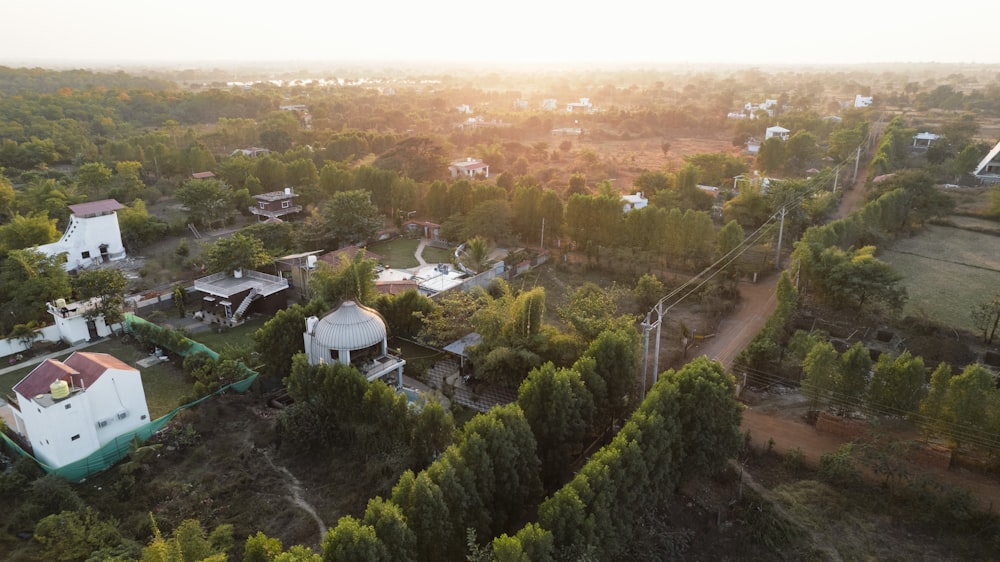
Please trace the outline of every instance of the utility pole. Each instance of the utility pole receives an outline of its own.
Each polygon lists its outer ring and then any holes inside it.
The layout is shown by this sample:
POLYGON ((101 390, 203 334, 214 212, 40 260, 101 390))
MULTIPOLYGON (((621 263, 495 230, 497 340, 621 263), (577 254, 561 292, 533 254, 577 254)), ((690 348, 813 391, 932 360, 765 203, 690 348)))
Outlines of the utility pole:
POLYGON ((546 218, 542 217, 541 230, 540 250, 544 250, 544 237, 545 219, 546 218))
POLYGON ((786 207, 783 206, 780 211, 780 216, 781 218, 779 230, 779 235, 777 245, 776 263, 776 267, 779 271, 781 268, 781 253, 782 247, 783 229, 785 218, 787 212, 786 207))
POLYGON ((839 167, 838 165, 835 169, 835 178, 833 186, 833 191, 834 195, 836 193, 839 176, 839 167))
POLYGON ((860 160, 860 156, 861 146, 860 144, 857 149, 856 157, 855 161, 854 174, 852 180, 852 184, 856 183, 856 182, 860 160))

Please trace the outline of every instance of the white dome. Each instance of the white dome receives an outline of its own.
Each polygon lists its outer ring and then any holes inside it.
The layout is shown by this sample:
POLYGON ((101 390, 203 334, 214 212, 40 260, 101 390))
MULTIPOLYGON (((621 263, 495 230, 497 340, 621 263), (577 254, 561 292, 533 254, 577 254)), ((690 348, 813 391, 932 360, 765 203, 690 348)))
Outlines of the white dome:
POLYGON ((346 301, 335 310, 317 322, 313 336, 314 343, 328 349, 335 350, 354 350, 363 349, 383 342, 386 338, 386 328, 384 322, 378 313, 373 310, 352 301, 346 301))

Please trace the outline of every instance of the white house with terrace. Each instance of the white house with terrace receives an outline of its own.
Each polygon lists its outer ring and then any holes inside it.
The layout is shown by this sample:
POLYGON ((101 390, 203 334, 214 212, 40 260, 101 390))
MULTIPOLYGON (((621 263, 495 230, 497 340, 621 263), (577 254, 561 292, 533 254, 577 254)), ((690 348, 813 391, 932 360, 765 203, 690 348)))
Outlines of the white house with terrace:
POLYGON ((402 376, 406 361, 388 352, 386 323, 375 310, 351 301, 345 301, 337 309, 320 319, 314 316, 307 318, 304 336, 304 346, 310 364, 337 363, 351 365, 358 369, 369 382, 379 379, 402 389, 402 376))
POLYGON ((100 353, 75 352, 63 362, 52 359, 45 360, 13 387, 15 400, 10 404, 14 420, 13 430, 31 446, 33 455, 48 466, 57 468, 87 457, 116 438, 133 432, 149 422, 149 413, 139 370, 108 354, 100 353))
POLYGON ((65 270, 70 271, 126 258, 116 211, 125 207, 113 199, 107 199, 68 206, 72 213, 67 227, 59 241, 53 243, 37 246, 37 250, 49 256, 66 254, 65 270))

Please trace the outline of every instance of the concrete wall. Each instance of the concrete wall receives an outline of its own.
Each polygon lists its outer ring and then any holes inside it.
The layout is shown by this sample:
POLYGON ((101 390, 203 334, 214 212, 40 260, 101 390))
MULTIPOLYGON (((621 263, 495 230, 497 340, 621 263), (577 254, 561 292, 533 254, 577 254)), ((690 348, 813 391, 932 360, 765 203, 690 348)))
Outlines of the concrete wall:
MULTIPOLYGON (((17 340, 0 339, 0 358, 6 358, 25 351, 27 347, 17 340)), ((54 325, 50 325, 43 328, 35 342, 43 341, 52 342, 57 342, 61 340, 60 332, 58 327, 54 325)), ((0 366, 4 367, 8 366, 6 359, 0 366)))

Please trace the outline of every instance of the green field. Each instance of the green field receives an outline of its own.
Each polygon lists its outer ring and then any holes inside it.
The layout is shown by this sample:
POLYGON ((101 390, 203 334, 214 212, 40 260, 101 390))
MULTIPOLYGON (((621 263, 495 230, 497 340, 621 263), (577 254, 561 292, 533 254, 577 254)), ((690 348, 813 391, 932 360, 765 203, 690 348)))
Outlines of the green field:
POLYGON ((394 269, 406 269, 420 265, 415 256, 415 253, 420 241, 416 239, 399 238, 394 240, 372 244, 367 249, 371 252, 379 255, 383 257, 382 263, 394 269))
POLYGON ((977 331, 971 320, 970 312, 974 306, 985 301, 1000 289, 1000 240, 997 236, 942 226, 929 226, 920 235, 896 241, 890 249, 882 249, 880 257, 894 266, 903 276, 909 299, 903 310, 904 316, 922 317, 959 329, 977 331))
MULTIPOLYGON (((153 365, 147 368, 139 367, 150 413, 151 419, 155 419, 167 413, 179 405, 182 398, 187 397, 191 390, 191 383, 184 373, 168 362, 153 365)), ((137 366, 138 361, 150 355, 147 351, 130 345, 124 345, 117 339, 112 339, 87 348, 81 351, 105 353, 112 355, 130 365, 137 366)), ((23 368, 0 376, 0 396, 5 396, 11 393, 12 387, 25 377, 37 365, 30 365, 23 368)), ((65 359, 72 353, 68 351, 55 357, 58 361, 65 359)))
POLYGON ((453 250, 433 247, 429 246, 425 246, 422 253, 423 259, 428 263, 434 264, 435 263, 451 263, 453 260, 453 250))

